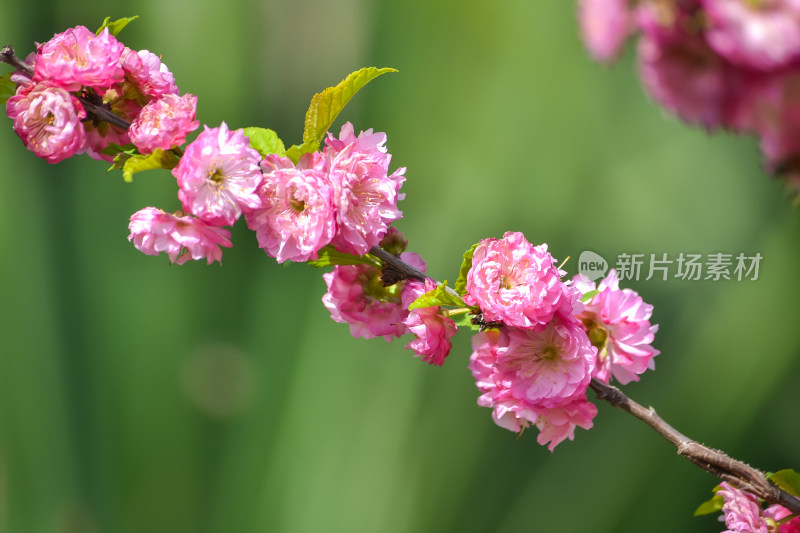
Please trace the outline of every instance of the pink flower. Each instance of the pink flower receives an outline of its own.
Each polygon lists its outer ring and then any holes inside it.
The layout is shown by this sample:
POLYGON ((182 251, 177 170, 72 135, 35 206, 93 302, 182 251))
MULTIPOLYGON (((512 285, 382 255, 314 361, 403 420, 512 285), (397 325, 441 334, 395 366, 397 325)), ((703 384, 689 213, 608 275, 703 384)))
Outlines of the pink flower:
POLYGON ((215 261, 221 261, 222 253, 220 246, 231 247, 230 232, 226 229, 209 225, 193 217, 167 213, 154 207, 146 207, 131 216, 129 227, 130 233, 128 240, 133 242, 136 248, 147 255, 156 255, 166 251, 171 263, 183 264, 190 259, 198 260, 205 258, 208 265, 215 261))
POLYGON ((49 41, 39 47, 35 63, 34 80, 51 82, 69 91, 77 91, 83 86, 98 88, 105 88, 122 81, 124 73, 119 61, 125 47, 106 28, 97 36, 82 25, 57 34, 49 41))
POLYGON ((722 482, 717 494, 723 497, 724 501, 722 510, 728 531, 722 533, 769 533, 767 524, 761 515, 761 508, 755 496, 737 489, 726 482, 722 482))
POLYGON ((224 121, 219 128, 206 128, 195 140, 187 146, 178 166, 171 171, 176 178, 180 189, 178 196, 186 211, 212 225, 232 225, 239 217, 244 210, 260 207, 261 202, 256 191, 262 179, 259 163, 261 158, 258 152, 250 147, 248 139, 244 137, 242 129, 229 131, 224 121))
MULTIPOLYGON (((792 512, 784 507, 776 504, 770 506, 763 511, 763 516, 770 525, 777 523, 791 516, 792 512)), ((780 525, 775 531, 775 533, 800 533, 800 516, 797 516, 780 525)))
POLYGON ((746 104, 750 126, 760 137, 761 148, 766 160, 768 168, 772 171, 782 171, 786 165, 795 162, 800 154, 800 72, 796 69, 788 69, 761 77, 758 82, 752 84, 746 104))
POLYGON ((548 449, 552 452, 557 445, 566 439, 574 440, 574 431, 577 426, 587 430, 593 428, 593 419, 597 413, 597 407, 589 402, 585 394, 564 405, 553 408, 538 408, 534 409, 537 415, 535 423, 539 431, 537 442, 541 445, 548 445, 548 449))
POLYGON ((703 7, 708 16, 710 28, 704 33, 710 46, 721 55, 737 65, 762 70, 772 70, 785 65, 800 56, 800 0, 773 0, 756 2, 747 0, 703 0, 703 7))
MULTIPOLYGON (((385 287, 380 279, 381 273, 377 267, 366 265, 337 265, 332 272, 323 275, 328 289, 322 300, 325 307, 329 310, 334 321, 349 324, 351 333, 355 337, 372 338, 382 336, 389 342, 395 337, 401 337, 407 330, 403 321, 407 318, 408 310, 402 306, 403 289, 407 286, 404 281, 385 287)), ((404 261, 410 263, 424 271, 424 264, 417 254, 405 252, 399 257, 404 261)))
POLYGON ((86 154, 96 160, 113 161, 113 156, 103 154, 102 151, 112 143, 122 146, 131 143, 128 131, 104 121, 96 125, 89 121, 83 123, 86 131, 86 154))
POLYGON ((334 203, 336 207, 338 230, 331 243, 337 250, 358 255, 365 255, 370 248, 377 245, 385 234, 389 224, 403 216, 397 208, 397 202, 405 197, 398 192, 404 180, 405 167, 388 176, 388 169, 391 158, 385 146, 386 138, 385 133, 373 133, 371 128, 355 136, 352 124, 348 122, 342 127, 338 140, 328 133, 325 151, 329 166, 330 178, 335 184, 334 203))
MULTIPOLYGON (((493 409, 492 416, 496 424, 512 431, 519 432, 533 424, 539 429, 538 442, 543 445, 549 443, 550 451, 566 438, 573 439, 575 427, 591 428, 593 419, 597 412, 596 407, 587 401, 585 391, 589 381, 586 377, 579 381, 587 383, 573 388, 573 394, 564 396, 565 389, 556 387, 559 393, 542 401, 541 390, 551 387, 545 382, 553 376, 542 364, 541 349, 531 350, 531 342, 519 352, 513 353, 521 344, 511 336, 531 334, 531 330, 515 330, 503 327, 498 330, 489 330, 476 334, 472 341, 473 351, 469 365, 481 394, 477 404, 493 409)), ((577 349, 578 354, 572 363, 583 360, 589 376, 593 362, 593 351, 586 340, 576 343, 584 347, 577 349)), ((568 362, 565 367, 569 373, 573 364, 568 362)), ((572 330, 577 338, 579 331, 572 330)))
POLYGON ((168 150, 185 142, 187 134, 198 128, 199 122, 195 120, 197 97, 190 94, 179 96, 172 94, 167 94, 162 98, 152 101, 145 106, 131 125, 129 132, 131 142, 144 154, 152 153, 156 149, 168 150))
POLYGON ((53 164, 83 151, 86 137, 84 127, 81 120, 87 116, 80 102, 64 89, 49 86, 43 83, 32 85, 20 85, 15 96, 10 97, 6 104, 7 115, 13 120, 15 133, 23 140, 26 147, 40 157, 53 164))
POLYGON ((545 325, 551 320, 555 312, 560 309, 566 314, 572 313, 576 297, 573 291, 559 280, 564 273, 555 266, 553 257, 547 252, 547 244, 533 247, 520 232, 507 232, 501 240, 485 238, 474 251, 472 266, 468 274, 466 285, 467 295, 463 298, 467 304, 479 306, 486 321, 503 321, 506 325, 522 328, 531 328, 545 325))
POLYGON ((175 83, 174 76, 158 56, 147 50, 134 51, 126 47, 121 62, 126 78, 134 85, 138 92, 152 99, 158 99, 168 95, 179 95, 179 90, 175 83))
MULTIPOLYGON (((653 307, 645 303, 637 293, 629 289, 620 289, 617 273, 613 268, 606 278, 602 280, 597 288, 600 292, 584 303, 584 311, 577 316, 583 322, 589 338, 598 351, 598 359, 595 377, 607 383, 612 376, 623 385, 640 379, 638 375, 654 367, 653 357, 659 354, 651 345, 659 326, 650 324, 653 307)), ((584 293, 595 290, 595 283, 581 275, 577 275, 574 280, 576 287, 584 293)))
POLYGON ((591 344, 580 323, 572 317, 566 318, 556 315, 553 320, 540 330, 507 328, 508 346, 498 352, 495 369, 513 397, 532 405, 547 407, 563 405, 565 401, 584 394, 590 382, 596 363, 596 350, 591 344))
POLYGON ((334 207, 332 201, 333 189, 324 170, 324 158, 318 151, 301 157, 296 168, 289 158, 272 155, 267 155, 262 164, 265 174, 258 191, 262 206, 245 214, 248 226, 256 232, 259 244, 268 254, 281 262, 289 260, 299 262, 317 258, 317 252, 331 241, 336 228, 334 207))
MULTIPOLYGON (((441 307, 435 306, 410 310, 404 322, 409 331, 415 335, 415 339, 405 346, 414 352, 415 356, 419 356, 428 363, 441 366, 451 349, 450 338, 456 333, 457 328, 453 320, 443 314, 441 307)), ((403 293, 403 308, 407 309, 411 303, 424 293, 434 290, 438 285, 428 278, 424 284, 418 281, 408 282, 403 293)))
POLYGON ((740 99, 747 86, 746 74, 713 51, 701 37, 679 33, 667 36, 645 32, 639 42, 638 54, 640 75, 645 88, 656 101, 688 123, 698 123, 708 129, 723 126, 738 130, 736 118, 739 111, 740 99))
POLYGON ((609 62, 614 60, 619 54, 627 38, 633 30, 633 20, 628 4, 628 0, 579 0, 578 7, 578 14, 582 38, 587 48, 596 61, 609 62))

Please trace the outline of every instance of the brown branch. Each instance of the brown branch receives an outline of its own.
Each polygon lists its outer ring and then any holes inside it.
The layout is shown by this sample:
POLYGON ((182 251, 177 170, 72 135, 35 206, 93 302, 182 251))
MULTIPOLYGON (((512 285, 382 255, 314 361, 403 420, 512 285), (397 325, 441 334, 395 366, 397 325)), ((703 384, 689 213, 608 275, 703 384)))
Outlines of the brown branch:
POLYGON ((779 504, 796 514, 800 514, 800 500, 772 484, 764 473, 742 462, 732 458, 722 451, 710 448, 687 437, 663 420, 652 407, 646 408, 628 397, 617 388, 609 385, 597 379, 592 379, 590 386, 597 394, 597 398, 607 401, 612 405, 629 413, 643 421, 674 445, 677 449, 677 453, 708 472, 772 504, 779 504))
POLYGON ((381 260, 388 266, 401 275, 401 279, 415 279, 423 282, 429 277, 412 266, 402 261, 398 258, 390 253, 377 246, 371 248, 369 253, 381 260))
POLYGON ((9 44, 3 47, 0 51, 0 61, 4 62, 9 64, 29 78, 32 78, 34 73, 34 69, 16 56, 12 45, 9 44))
MULTIPOLYGON (((130 128, 130 123, 112 112, 110 109, 103 105, 92 102, 81 96, 76 96, 90 116, 99 121, 104 121, 126 130, 130 128)), ((0 62, 4 62, 12 66, 18 71, 29 78, 32 78, 34 74, 34 69, 16 56, 12 45, 5 45, 0 51, 0 62)))

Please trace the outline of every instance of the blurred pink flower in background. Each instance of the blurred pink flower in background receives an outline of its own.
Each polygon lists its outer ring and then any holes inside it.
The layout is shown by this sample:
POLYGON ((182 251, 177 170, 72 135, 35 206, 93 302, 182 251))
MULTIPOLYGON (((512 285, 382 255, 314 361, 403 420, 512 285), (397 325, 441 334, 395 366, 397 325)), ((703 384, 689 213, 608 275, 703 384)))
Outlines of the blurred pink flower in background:
POLYGON ((579 0, 579 22, 584 42, 594 58, 602 62, 611 61, 628 34, 622 21, 627 19, 631 33, 641 33, 637 49, 640 78, 646 90, 660 105, 689 124, 698 124, 709 130, 721 128, 758 136, 768 172, 783 176, 796 192, 800 192, 800 119, 800 111, 795 109, 799 91, 796 80, 800 71, 800 0, 648 0, 629 4, 621 0, 579 0))
POLYGON ((578 18, 584 43, 595 60, 602 62, 609 62, 618 57, 626 40, 634 29, 632 13, 628 4, 628 0, 578 0, 578 18))

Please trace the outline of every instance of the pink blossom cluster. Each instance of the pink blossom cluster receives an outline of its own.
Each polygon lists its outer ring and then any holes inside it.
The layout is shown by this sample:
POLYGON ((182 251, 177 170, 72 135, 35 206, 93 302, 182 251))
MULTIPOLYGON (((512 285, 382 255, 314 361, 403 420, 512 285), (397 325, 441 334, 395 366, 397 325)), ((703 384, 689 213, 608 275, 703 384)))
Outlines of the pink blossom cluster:
POLYGON ((619 55, 627 38, 637 32, 641 33, 637 50, 641 81, 650 95, 664 107, 688 123, 701 125, 709 130, 721 128, 758 137, 767 168, 771 172, 782 175, 800 192, 800 64, 800 0, 646 0, 639 2, 624 0, 579 0, 579 21, 584 41, 593 58, 603 62, 611 61, 619 55))
POLYGON ((780 505, 774 504, 763 510, 757 498, 751 494, 734 487, 726 482, 722 482, 717 494, 723 498, 724 503, 722 508, 723 514, 719 519, 725 522, 727 529, 722 533, 800 533, 800 517, 796 516, 792 517, 792 512, 780 505))
POLYGON ((256 191, 262 180, 259 153, 252 148, 242 129, 230 131, 224 121, 219 128, 206 128, 186 148, 178 164, 172 171, 177 181, 179 197, 183 210, 171 215, 151 207, 144 208, 131 217, 129 238, 141 252, 152 255, 165 251, 172 262, 182 264, 190 257, 196 260, 206 258, 208 263, 221 260, 220 246, 231 247, 230 232, 221 226, 232 225, 244 212, 261 206, 261 200, 256 191), (149 243, 161 243, 155 247, 149 243))
POLYGON ((111 143, 125 145, 132 142, 144 155, 158 148, 166 150, 184 143, 186 135, 198 127, 196 119, 196 97, 189 95, 180 96, 172 74, 156 55, 146 50, 136 51, 129 49, 105 28, 97 35, 82 25, 56 35, 38 48, 26 61, 33 71, 33 76, 18 71, 12 79, 18 83, 16 94, 6 102, 7 113, 14 122, 14 129, 29 150, 50 163, 56 163, 75 154, 86 153, 93 158, 111 160, 112 156, 102 153, 111 143), (82 101, 103 107, 124 121, 132 123, 130 130, 104 121, 89 120, 82 101))
POLYGON ((265 175, 257 192, 262 204, 246 215, 247 224, 258 236, 259 245, 271 256, 282 262, 316 260, 320 249, 329 244, 338 251, 361 256, 366 254, 386 236, 391 223, 403 217, 396 204, 405 196, 399 191, 404 179, 405 167, 389 173, 390 156, 385 145, 387 135, 367 130, 355 135, 353 125, 347 121, 342 127, 338 138, 329 133, 324 151, 302 155, 295 166, 289 158, 275 155, 268 155, 261 164, 265 175))
POLYGON ((612 375, 625 382, 638 378, 638 374, 652 367, 652 357, 658 353, 649 345, 657 328, 648 323, 652 309, 630 290, 620 288, 614 271, 599 284, 599 291, 587 280, 579 278, 571 282, 563 281, 564 272, 558 268, 546 245, 533 246, 520 232, 507 232, 502 239, 485 239, 475 249, 466 282, 464 301, 480 309, 483 323, 493 328, 478 333, 472 340, 473 351, 469 365, 481 394, 478 404, 493 409, 493 419, 499 426, 518 432, 533 424, 540 430, 537 439, 540 444, 547 444, 550 450, 565 439, 573 440, 575 427, 591 428, 597 409, 587 400, 586 391, 593 376, 607 382, 612 375), (580 299, 585 294, 589 300, 585 305, 580 299))
MULTIPOLYGON (((131 217, 129 239, 146 254, 165 252, 172 262, 182 263, 188 258, 220 261, 220 246, 230 246, 228 227, 245 214, 248 226, 256 232, 260 246, 280 262, 316 260, 319 250, 330 244, 341 252, 363 255, 384 238, 390 224, 402 216, 396 205, 404 196, 399 191, 404 179, 404 167, 389 173, 391 157, 386 148, 386 135, 368 130, 356 135, 351 123, 345 124, 337 138, 329 133, 324 151, 304 155, 295 165, 289 158, 273 155, 263 161, 241 129, 231 130, 224 122, 217 128, 206 127, 181 153, 179 163, 171 170, 177 181, 182 210, 168 214, 149 206, 131 217)), ((197 98, 191 94, 180 95, 172 73, 153 52, 130 50, 105 28, 96 35, 81 25, 54 36, 27 59, 33 73, 17 72, 11 77, 18 85, 15 95, 7 101, 7 112, 26 147, 52 164, 83 152, 97 159, 114 159, 103 151, 113 143, 121 146, 132 144, 141 156, 180 147, 200 124, 196 119, 197 98), (90 117, 87 110, 98 106, 120 119, 107 122, 93 110, 90 117)))
MULTIPOLYGON (((198 224, 214 226, 230 226, 243 215, 249 228, 255 231, 260 248, 280 262, 316 260, 321 249, 329 244, 340 252, 363 255, 388 235, 390 223, 402 216, 396 204, 404 196, 399 193, 405 169, 401 168, 390 175, 387 167, 391 158, 385 147, 386 134, 367 131, 355 136, 352 124, 345 123, 338 139, 330 135, 324 151, 303 154, 295 164, 287 157, 269 153, 264 159, 252 146, 242 129, 232 130, 223 122, 219 128, 206 128, 186 148, 178 164, 172 171, 177 181, 183 212, 197 218, 198 224)), ((335 275, 356 277, 361 275, 345 269, 335 275)), ((216 257, 213 241, 208 241, 209 258, 216 257)), ((146 231, 145 226, 137 225, 140 231, 146 231)), ((383 337, 391 333, 372 334, 383 337)), ((341 317, 350 317, 348 310, 341 317)), ((378 311, 369 306, 370 313, 378 311)))
MULTIPOLYGON (((423 307, 410 310, 410 305, 422 295, 437 288, 437 284, 429 278, 423 282, 416 280, 394 280, 376 264, 358 264, 354 265, 336 265, 332 272, 323 275, 328 289, 322 300, 334 321, 349 324, 351 333, 355 337, 369 338, 382 337, 388 342, 410 333, 415 337, 405 346, 429 364, 441 366, 451 349, 451 338, 457 331, 455 323, 440 306, 423 307)), ((397 256, 400 260, 424 273, 427 267, 419 255, 405 251, 407 242, 395 227, 390 227, 380 243, 381 247, 397 256)))

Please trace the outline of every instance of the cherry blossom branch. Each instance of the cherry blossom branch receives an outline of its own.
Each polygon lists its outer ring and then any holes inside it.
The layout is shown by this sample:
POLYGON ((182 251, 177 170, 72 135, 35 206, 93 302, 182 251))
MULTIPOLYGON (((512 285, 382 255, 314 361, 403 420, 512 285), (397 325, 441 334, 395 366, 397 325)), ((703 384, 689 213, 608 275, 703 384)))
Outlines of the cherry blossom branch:
POLYGON ((34 72, 33 68, 21 60, 16 56, 12 45, 10 44, 3 47, 0 51, 0 61, 7 63, 27 76, 27 77, 32 78, 34 72))
POLYGON ((764 473, 742 462, 732 458, 722 451, 710 448, 687 437, 663 420, 652 407, 647 408, 629 398, 620 389, 593 378, 589 386, 597 393, 597 398, 604 400, 642 420, 675 446, 678 454, 686 458, 704 470, 772 504, 779 504, 796 514, 800 514, 800 500, 770 483, 764 473))
MULTIPOLYGON (((100 121, 105 121, 111 124, 127 130, 131 124, 114 113, 102 104, 95 103, 84 97, 78 95, 78 99, 81 103, 86 111, 96 119, 100 121)), ((34 74, 34 69, 16 56, 12 45, 9 44, 0 49, 0 62, 4 62, 12 66, 26 76, 32 78, 34 74)))
POLYGON ((379 247, 375 246, 370 249, 370 254, 380 259, 388 266, 401 275, 400 280, 405 279, 415 279, 424 282, 429 277, 412 266, 402 261, 395 256, 379 247))
MULTIPOLYGON (((594 378, 590 384, 599 399, 604 400, 642 420, 675 446, 679 455, 683 456, 696 465, 721 479, 770 503, 781 505, 796 514, 800 514, 800 500, 772 484, 763 472, 732 458, 723 452, 708 447, 690 439, 668 424, 658 416, 653 408, 646 408, 629 398, 618 389, 594 378)), ((428 276, 380 247, 372 247, 368 253, 381 261, 385 267, 380 277, 388 286, 404 279, 413 279, 425 282, 428 276)), ((113 113, 92 88, 87 88, 81 95, 76 97, 93 120, 106 122, 126 130, 130 127, 130 123, 113 113)), ((34 69, 16 56, 11 44, 0 49, 0 61, 10 64, 22 75, 30 79, 34 78, 34 69)), ((217 257, 208 260, 219 260, 219 245, 231 246, 224 232, 212 233, 211 241, 216 248, 217 257)), ((311 134, 318 142, 332 123, 327 122, 312 126, 311 134)), ((242 149, 252 151, 253 174, 260 181, 261 175, 258 166, 258 152, 248 147, 242 149)), ((363 73, 363 69, 354 74, 373 77, 388 69, 363 73)), ((233 224, 238 213, 225 221, 227 225, 233 224)), ((226 137, 230 133, 224 123, 222 129, 226 137)), ((83 39, 88 39, 85 28, 81 27, 83 39)), ((338 85, 329 95, 332 99, 337 92, 338 85)), ((157 217, 161 215, 149 213, 141 216, 157 217)), ((353 84, 357 77, 345 79, 353 84)), ((480 325, 493 327, 493 322, 480 325)), ((304 139, 309 128, 307 123, 304 139)))
MULTIPOLYGON (((779 504, 796 514, 800 514, 800 500, 771 483, 764 473, 742 462, 732 458, 722 451, 710 448, 689 438, 663 420, 652 407, 647 408, 627 397, 622 391, 595 378, 591 381, 590 386, 596 393, 598 399, 604 400, 642 420, 677 448, 677 453, 701 468, 723 480, 762 499, 771 504, 779 504)), ((373 248, 369 252, 382 260, 394 270, 405 275, 409 278, 424 280, 426 276, 398 258, 379 248, 373 248)))

